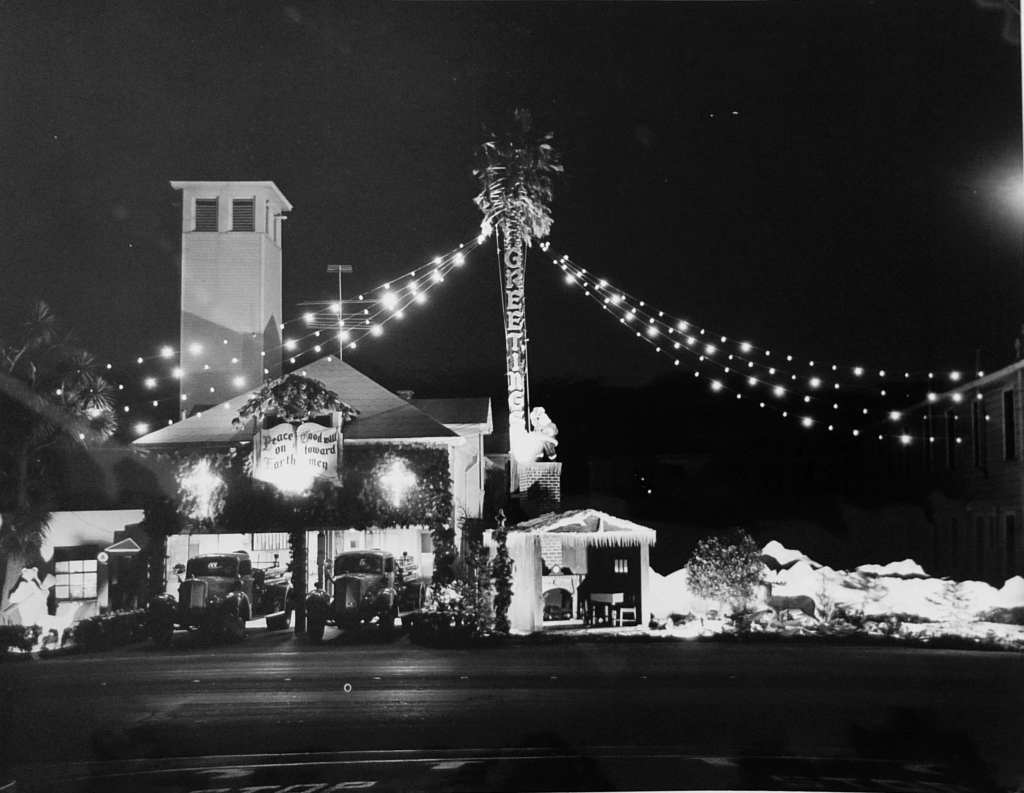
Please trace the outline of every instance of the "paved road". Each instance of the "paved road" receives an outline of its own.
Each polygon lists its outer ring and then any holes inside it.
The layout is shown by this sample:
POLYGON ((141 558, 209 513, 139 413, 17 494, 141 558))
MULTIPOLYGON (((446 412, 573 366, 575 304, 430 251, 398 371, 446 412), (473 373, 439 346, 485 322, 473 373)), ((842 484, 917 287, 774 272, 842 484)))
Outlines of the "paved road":
MULTIPOLYGON (((183 636, 169 652, 144 647, 113 653, 0 665, 0 753, 22 789, 50 789, 54 773, 139 773, 153 768, 152 758, 175 757, 179 771, 148 779, 146 789, 243 791, 245 785, 264 784, 263 793, 306 782, 312 767, 353 789, 364 783, 390 789, 500 789, 706 787, 798 787, 796 776, 818 774, 825 789, 872 787, 865 780, 897 779, 874 789, 900 789, 900 774, 922 781, 933 771, 945 783, 985 781, 1011 789, 1024 782, 1024 657, 1017 654, 760 644, 588 642, 464 651, 421 648, 402 638, 388 645, 376 637, 332 637, 322 646, 309 646, 288 635, 259 632, 234 647, 195 647, 183 636), (225 784, 223 765, 233 766, 225 784)), ((136 778, 109 776, 96 790, 144 789, 136 778)), ((295 793, 327 791, 309 784, 295 793)))

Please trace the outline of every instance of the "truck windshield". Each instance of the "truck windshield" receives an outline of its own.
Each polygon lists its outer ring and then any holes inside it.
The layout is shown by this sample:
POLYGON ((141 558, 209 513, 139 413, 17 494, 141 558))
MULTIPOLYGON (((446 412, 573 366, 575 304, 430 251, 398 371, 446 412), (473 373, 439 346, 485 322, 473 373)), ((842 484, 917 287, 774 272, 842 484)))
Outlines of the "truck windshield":
POLYGON ((187 577, 235 577, 237 573, 237 559, 233 557, 208 557, 189 560, 187 567, 187 577))
POLYGON ((382 556, 371 554, 346 554, 338 557, 335 562, 334 575, 349 573, 382 573, 383 561, 382 556))

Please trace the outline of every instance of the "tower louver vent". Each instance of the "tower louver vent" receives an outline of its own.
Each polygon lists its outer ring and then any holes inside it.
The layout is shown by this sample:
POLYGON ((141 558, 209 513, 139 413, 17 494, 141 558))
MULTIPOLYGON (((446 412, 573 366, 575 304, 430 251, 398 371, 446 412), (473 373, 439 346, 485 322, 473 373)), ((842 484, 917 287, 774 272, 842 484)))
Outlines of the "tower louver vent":
POLYGON ((196 199, 195 206, 195 231, 211 231, 216 232, 218 229, 218 199, 196 199))
POLYGON ((254 231, 254 199, 245 199, 243 200, 234 200, 232 204, 233 216, 233 223, 232 227, 234 231, 254 231))

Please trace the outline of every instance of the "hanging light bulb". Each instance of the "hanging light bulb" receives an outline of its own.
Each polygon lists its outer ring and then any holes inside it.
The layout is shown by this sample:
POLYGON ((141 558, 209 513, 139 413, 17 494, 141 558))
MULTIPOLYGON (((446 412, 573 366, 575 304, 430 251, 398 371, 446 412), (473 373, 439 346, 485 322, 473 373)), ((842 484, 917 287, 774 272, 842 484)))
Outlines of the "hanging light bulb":
POLYGON ((723 386, 721 382, 717 380, 712 380, 711 387, 712 391, 717 392, 722 390, 723 386))
POLYGON ((821 379, 817 377, 813 377, 808 381, 811 387, 816 389, 820 387, 821 383, 821 379))
POLYGON ((386 310, 393 311, 396 307, 398 303, 398 298, 393 291, 388 290, 384 292, 381 297, 380 302, 386 310))
POLYGON ((752 348, 750 342, 742 342, 740 345, 741 352, 745 353, 749 353, 752 348))
POLYGON ((902 417, 901 411, 895 410, 891 410, 888 415, 889 419, 894 422, 898 422, 902 417))
POLYGON ((198 355, 202 353, 203 348, 201 344, 197 342, 194 342, 189 345, 189 352, 193 355, 198 355))
POLYGON ((340 307, 339 303, 332 303, 329 308, 331 312, 336 314, 340 313, 340 307))
POLYGON ((305 312, 303 315, 304 322, 308 325, 312 324, 314 320, 314 315, 310 312, 305 312))
POLYGON ((904 433, 899 436, 900 443, 905 446, 910 445, 912 439, 909 434, 904 433))
POLYGON ((801 420, 801 425, 805 428, 809 428, 813 426, 813 420, 809 417, 804 416, 801 420))
POLYGON ((152 377, 147 377, 144 381, 144 386, 148 389, 152 389, 156 387, 157 383, 156 378, 152 377))
POLYGON ((453 262, 455 266, 462 266, 465 261, 465 256, 460 252, 455 254, 453 258, 453 262))
POLYGON ((370 331, 372 335, 377 336, 381 336, 383 332, 383 328, 379 325, 376 324, 371 326, 370 331))
POLYGON ((782 386, 776 385, 773 389, 773 395, 780 398, 785 395, 785 390, 782 386))
POLYGON ((174 350, 169 346, 163 346, 160 350, 160 354, 162 358, 169 359, 174 356, 174 350))
POLYGON ((290 351, 296 350, 297 343, 294 339, 287 339, 284 344, 285 348, 290 351))

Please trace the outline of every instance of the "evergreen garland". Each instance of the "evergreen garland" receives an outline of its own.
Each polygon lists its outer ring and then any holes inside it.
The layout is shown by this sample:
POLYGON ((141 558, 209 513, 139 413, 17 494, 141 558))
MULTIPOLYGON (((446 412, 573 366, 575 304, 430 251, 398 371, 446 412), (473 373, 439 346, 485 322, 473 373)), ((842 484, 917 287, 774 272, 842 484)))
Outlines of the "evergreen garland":
POLYGON ((494 582, 494 629, 497 634, 507 635, 510 630, 508 615, 512 594, 512 562, 508 551, 507 540, 507 522, 503 511, 499 510, 495 528, 492 535, 496 545, 495 557, 492 563, 491 571, 494 582))

